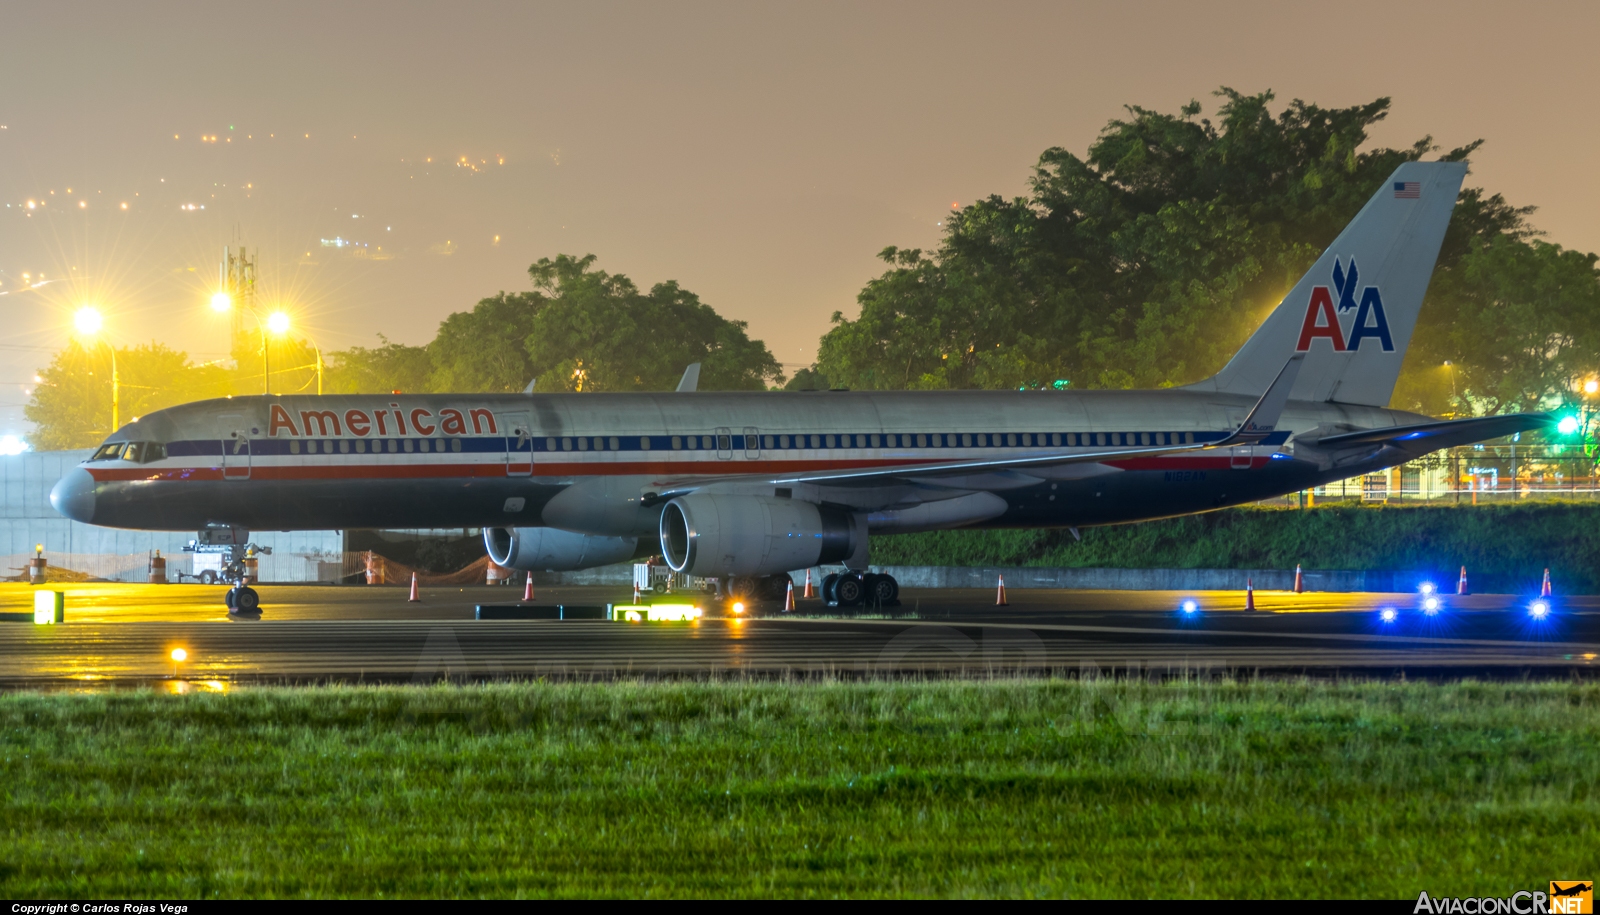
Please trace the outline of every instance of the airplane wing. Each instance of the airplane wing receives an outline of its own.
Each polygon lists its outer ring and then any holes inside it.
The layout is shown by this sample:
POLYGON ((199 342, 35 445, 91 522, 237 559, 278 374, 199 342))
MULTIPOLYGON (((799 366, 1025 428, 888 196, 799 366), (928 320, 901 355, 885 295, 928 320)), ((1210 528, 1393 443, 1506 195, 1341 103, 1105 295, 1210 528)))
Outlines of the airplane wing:
MULTIPOLYGON (((1090 451, 1057 452, 1013 458, 951 461, 883 467, 807 472, 772 476, 763 481, 778 485, 805 483, 866 484, 942 476, 1024 469, 1030 467, 1099 462, 1177 453, 1189 453, 1260 442, 1273 433, 1305 355, 1301 353, 1290 358, 1274 381, 1234 432, 1222 439, 1210 442, 1151 447, 1116 448, 1090 451)), ((656 498, 667 498, 694 488, 725 480, 751 481, 751 476, 700 478, 691 481, 676 481, 670 493, 664 493, 656 498)))
POLYGON ((1425 440, 1430 450, 1457 444, 1471 443, 1549 427, 1555 424, 1556 418, 1547 413, 1519 413, 1513 414, 1389 427, 1332 435, 1307 443, 1317 448, 1339 448, 1370 444, 1387 444, 1403 447, 1408 442, 1425 440))

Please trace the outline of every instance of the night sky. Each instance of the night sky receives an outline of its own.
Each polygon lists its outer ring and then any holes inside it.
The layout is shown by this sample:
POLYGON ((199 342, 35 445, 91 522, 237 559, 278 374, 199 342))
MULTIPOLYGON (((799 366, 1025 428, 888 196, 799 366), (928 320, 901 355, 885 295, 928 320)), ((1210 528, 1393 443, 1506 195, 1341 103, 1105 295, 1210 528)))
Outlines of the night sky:
POLYGON ((809 363, 834 310, 853 314, 855 292, 884 266, 873 257, 883 246, 934 247, 949 208, 988 194, 1021 195, 1037 155, 1051 145, 1081 152, 1130 103, 1170 112, 1195 97, 1212 113, 1218 84, 1343 107, 1392 94, 1395 107, 1374 141, 1400 146, 1428 133, 1446 148, 1484 137, 1470 182, 1539 208, 1532 220, 1554 243, 1600 250, 1600 178, 1597 173, 1600 4, 1216 3, 804 3, 361 4, 3 3, 0 15, 0 434, 27 435, 21 412, 33 374, 65 340, 74 309, 95 303, 119 346, 158 339, 205 361, 226 355, 226 324, 207 309, 223 244, 259 247, 264 302, 283 307, 324 350, 391 341, 426 343, 443 317, 498 291, 527 289, 526 266, 545 255, 596 253, 599 267, 648 285, 674 278, 726 316, 744 320, 790 369, 809 363))

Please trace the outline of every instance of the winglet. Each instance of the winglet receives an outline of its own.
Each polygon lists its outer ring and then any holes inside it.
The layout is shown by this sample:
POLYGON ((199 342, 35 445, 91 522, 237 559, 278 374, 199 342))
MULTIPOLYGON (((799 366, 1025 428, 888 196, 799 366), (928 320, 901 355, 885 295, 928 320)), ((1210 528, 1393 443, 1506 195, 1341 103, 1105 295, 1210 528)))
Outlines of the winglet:
POLYGON ((696 392, 701 368, 701 363, 697 362, 688 365, 676 389, 677 392, 696 392))
POLYGON ((537 381, 537 377, 533 378, 523 390, 523 394, 534 394, 537 381))
POLYGON ((1290 357, 1277 376, 1234 433, 1213 447, 1224 447, 1236 444, 1246 444, 1261 441, 1274 431, 1301 367, 1306 357, 1306 353, 1297 353, 1290 357))

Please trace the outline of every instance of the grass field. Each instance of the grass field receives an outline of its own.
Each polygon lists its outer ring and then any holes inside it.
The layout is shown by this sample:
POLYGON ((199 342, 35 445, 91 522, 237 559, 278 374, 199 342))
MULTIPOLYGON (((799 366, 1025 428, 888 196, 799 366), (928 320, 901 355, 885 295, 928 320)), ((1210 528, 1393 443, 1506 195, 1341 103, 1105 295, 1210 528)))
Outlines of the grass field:
POLYGON ((249 689, 228 693, 9 694, 0 697, 0 772, 4 793, 0 896, 87 899, 232 896, 468 896, 565 895, 1266 897, 1504 895, 1555 879, 1594 878, 1600 859, 1600 686, 1589 682, 1488 684, 1003 680, 928 682, 514 684, 470 687, 249 689))

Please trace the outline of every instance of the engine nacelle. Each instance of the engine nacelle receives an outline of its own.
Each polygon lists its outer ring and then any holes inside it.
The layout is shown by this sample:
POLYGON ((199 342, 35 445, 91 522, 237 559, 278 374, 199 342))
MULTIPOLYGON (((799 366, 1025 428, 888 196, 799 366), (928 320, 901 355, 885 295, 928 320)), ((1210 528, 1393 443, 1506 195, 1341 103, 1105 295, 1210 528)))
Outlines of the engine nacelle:
POLYGON ((855 528, 848 513, 803 501, 762 496, 698 494, 674 498, 665 505, 660 520, 660 548, 668 564, 675 571, 704 576, 767 575, 848 559, 855 551, 855 528))
POLYGON ((490 559, 499 566, 524 571, 572 571, 622 562, 634 557, 639 549, 639 538, 588 535, 547 527, 527 528, 484 528, 484 543, 490 559))

